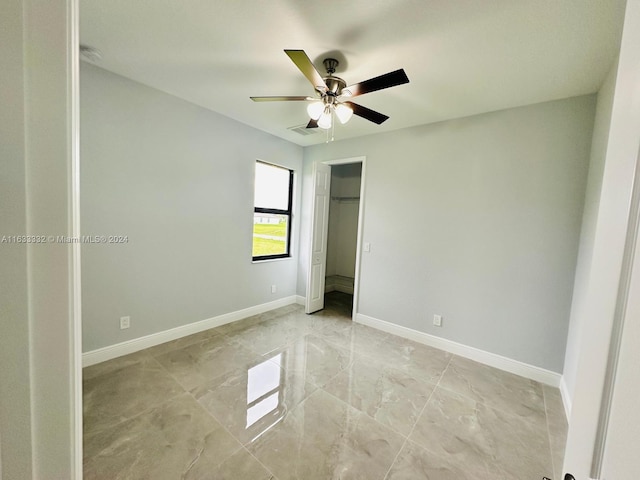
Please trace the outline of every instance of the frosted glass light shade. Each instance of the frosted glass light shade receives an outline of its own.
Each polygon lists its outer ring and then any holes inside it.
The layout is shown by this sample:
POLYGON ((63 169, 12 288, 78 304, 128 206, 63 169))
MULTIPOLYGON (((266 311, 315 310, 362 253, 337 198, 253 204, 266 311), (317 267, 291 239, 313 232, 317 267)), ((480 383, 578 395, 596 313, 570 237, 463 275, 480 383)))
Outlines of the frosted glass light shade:
POLYGON ((310 103, 307 107, 307 112, 311 119, 316 120, 318 120, 322 114, 324 110, 324 104, 319 101, 318 101, 310 103))
POLYGON ((332 122, 332 113, 330 107, 327 107, 320 116, 318 120, 318 127, 322 128, 323 129, 327 129, 331 128, 332 122))
POLYGON ((335 108, 336 115, 342 124, 346 124, 351 118, 353 114, 353 110, 348 106, 344 104, 338 104, 335 108))

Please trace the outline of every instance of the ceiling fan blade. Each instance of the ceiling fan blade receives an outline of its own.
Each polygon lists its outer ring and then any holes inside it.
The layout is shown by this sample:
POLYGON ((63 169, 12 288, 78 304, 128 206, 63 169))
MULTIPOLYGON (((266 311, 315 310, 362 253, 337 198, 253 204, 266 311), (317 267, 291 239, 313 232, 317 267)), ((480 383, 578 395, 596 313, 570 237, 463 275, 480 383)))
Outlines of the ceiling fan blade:
POLYGON ((284 50, 285 52, 318 92, 327 92, 327 87, 322 77, 318 72, 309 58, 303 50, 284 50))
POLYGON ((342 102, 347 105, 352 109, 354 114, 359 116, 379 125, 386 121, 389 117, 385 115, 355 103, 347 101, 348 102, 342 102))
POLYGON ((379 90, 384 89, 410 82, 403 68, 398 70, 355 84, 350 85, 343 89, 341 95, 344 96, 353 97, 379 90))
POLYGON ((255 102, 283 101, 311 101, 316 99, 306 96, 263 96, 259 97, 251 97, 249 98, 255 102))
POLYGON ((309 122, 306 127, 307 128, 318 128, 318 124, 317 120, 312 119, 311 118, 309 122))

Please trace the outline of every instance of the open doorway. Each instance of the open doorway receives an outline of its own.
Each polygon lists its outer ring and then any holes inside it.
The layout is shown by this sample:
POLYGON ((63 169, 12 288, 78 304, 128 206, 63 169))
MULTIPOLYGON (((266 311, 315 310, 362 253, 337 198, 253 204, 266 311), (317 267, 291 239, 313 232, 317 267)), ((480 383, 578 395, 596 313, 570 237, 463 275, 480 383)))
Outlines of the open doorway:
POLYGON ((337 311, 342 314, 351 317, 353 310, 353 301, 356 271, 358 225, 362 171, 362 162, 332 166, 327 239, 327 259, 325 277, 325 308, 337 311))
POLYGON ((309 314, 325 309, 325 294, 330 302, 327 306, 333 309, 338 308, 345 311, 347 317, 354 318, 358 308, 358 293, 364 200, 366 157, 362 156, 314 163, 313 168, 313 198, 307 278, 307 292, 305 300, 305 312, 309 314))

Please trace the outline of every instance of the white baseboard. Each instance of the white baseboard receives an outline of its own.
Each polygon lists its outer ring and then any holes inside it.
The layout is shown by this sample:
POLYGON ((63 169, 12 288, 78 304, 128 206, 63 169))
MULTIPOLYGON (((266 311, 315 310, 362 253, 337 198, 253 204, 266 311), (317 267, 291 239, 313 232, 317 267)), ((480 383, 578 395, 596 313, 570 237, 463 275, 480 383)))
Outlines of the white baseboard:
POLYGON ((157 345, 226 324, 292 304, 298 303, 301 297, 304 304, 304 297, 293 295, 281 299, 199 321, 160 332, 148 335, 91 351, 83 353, 82 358, 83 368, 92 365, 135 352, 157 345))
POLYGON ((405 338, 436 348, 512 373, 555 387, 559 387, 561 382, 561 374, 482 350, 405 327, 358 313, 355 318, 356 322, 405 338))
POLYGON ((344 293, 354 295, 354 279, 350 277, 347 277, 339 275, 331 275, 326 277, 325 289, 325 293, 336 291, 344 293))
POLYGON ((325 293, 329 293, 335 291, 353 295, 354 293, 354 288, 351 286, 346 286, 338 284, 335 284, 331 285, 325 286, 325 293))
POLYGON ((559 387, 564 407, 567 420, 571 419, 572 401, 571 396, 568 389, 564 376, 561 379, 559 387))
POLYGON ((354 289, 352 286, 336 285, 335 287, 335 291, 341 292, 347 294, 353 295, 354 293, 354 289))
POLYGON ((296 297, 296 302, 299 306, 300 305, 304 306, 306 302, 306 298, 304 296, 298 295, 296 297))

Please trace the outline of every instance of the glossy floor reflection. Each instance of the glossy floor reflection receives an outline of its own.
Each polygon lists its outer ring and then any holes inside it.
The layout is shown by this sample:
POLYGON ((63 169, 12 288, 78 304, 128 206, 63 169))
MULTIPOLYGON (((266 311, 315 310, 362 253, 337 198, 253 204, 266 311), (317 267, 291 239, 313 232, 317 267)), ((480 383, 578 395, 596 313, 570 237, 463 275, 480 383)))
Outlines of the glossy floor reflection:
POLYGON ((351 322, 351 297, 335 292, 327 296, 326 310, 309 316, 298 306, 289 306, 84 369, 84 479, 232 479, 237 480, 416 479, 521 479, 560 478, 566 427, 560 396, 556 389, 351 322))

